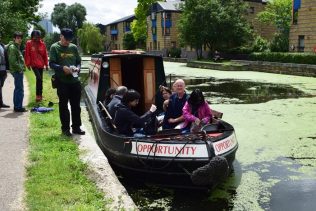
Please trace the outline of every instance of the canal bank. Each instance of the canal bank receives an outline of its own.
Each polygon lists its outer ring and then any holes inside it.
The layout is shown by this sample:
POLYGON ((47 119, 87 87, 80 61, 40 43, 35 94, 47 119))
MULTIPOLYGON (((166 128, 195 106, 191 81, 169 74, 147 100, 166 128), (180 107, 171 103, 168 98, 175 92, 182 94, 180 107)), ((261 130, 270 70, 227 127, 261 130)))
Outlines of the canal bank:
POLYGON ((96 140, 92 130, 91 125, 88 121, 89 118, 86 110, 82 108, 82 118, 86 120, 84 120, 84 124, 82 128, 86 131, 86 135, 82 136, 78 135, 73 135, 74 139, 78 145, 81 152, 80 158, 83 162, 87 164, 88 168, 88 176, 91 180, 95 182, 98 188, 105 194, 106 198, 112 200, 107 207, 111 210, 137 210, 137 208, 130 196, 128 194, 126 190, 119 181, 112 169, 107 159, 97 144, 95 140, 96 140))
POLYGON ((287 63, 274 62, 262 61, 238 60, 231 60, 227 63, 228 62, 223 62, 203 61, 194 60, 189 61, 183 58, 171 58, 167 57, 163 60, 169 62, 186 63, 187 67, 198 68, 217 70, 226 71, 254 71, 272 73, 279 74, 292 75, 312 77, 316 77, 316 65, 303 64, 287 63))

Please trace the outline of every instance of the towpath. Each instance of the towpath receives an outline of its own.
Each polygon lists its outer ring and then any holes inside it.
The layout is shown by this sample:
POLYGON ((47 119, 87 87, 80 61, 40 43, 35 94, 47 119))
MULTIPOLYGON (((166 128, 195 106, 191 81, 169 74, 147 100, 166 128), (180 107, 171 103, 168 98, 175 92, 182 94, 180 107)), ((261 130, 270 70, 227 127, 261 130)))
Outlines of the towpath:
MULTIPOLYGON (((29 112, 19 113, 13 111, 13 102, 14 80, 11 74, 8 75, 3 88, 3 99, 4 103, 10 105, 10 108, 0 108, 0 210, 6 211, 17 210, 23 210, 24 185, 25 177, 25 167, 28 142, 29 112)), ((28 95, 27 82, 24 78, 24 101, 23 105, 27 105, 28 95)))

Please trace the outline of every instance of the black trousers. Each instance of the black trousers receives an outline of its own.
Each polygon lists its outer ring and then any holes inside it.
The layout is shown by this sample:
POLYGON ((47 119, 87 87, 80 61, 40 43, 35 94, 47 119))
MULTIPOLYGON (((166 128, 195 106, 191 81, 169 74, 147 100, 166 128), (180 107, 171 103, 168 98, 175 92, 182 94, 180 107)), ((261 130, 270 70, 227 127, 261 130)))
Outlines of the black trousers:
POLYGON ((43 68, 36 68, 32 67, 34 73, 36 77, 36 95, 38 95, 42 96, 43 84, 43 68))
POLYGON ((70 113, 68 107, 68 102, 70 102, 71 111, 72 125, 71 127, 74 129, 78 129, 81 125, 81 119, 80 115, 81 111, 80 105, 81 91, 81 86, 80 82, 72 84, 67 84, 60 81, 57 88, 57 92, 59 99, 59 114, 61 123, 61 127, 62 131, 65 131, 70 129, 70 113))
POLYGON ((2 90, 2 88, 7 77, 7 72, 5 71, 0 71, 0 105, 4 104, 3 103, 2 90))

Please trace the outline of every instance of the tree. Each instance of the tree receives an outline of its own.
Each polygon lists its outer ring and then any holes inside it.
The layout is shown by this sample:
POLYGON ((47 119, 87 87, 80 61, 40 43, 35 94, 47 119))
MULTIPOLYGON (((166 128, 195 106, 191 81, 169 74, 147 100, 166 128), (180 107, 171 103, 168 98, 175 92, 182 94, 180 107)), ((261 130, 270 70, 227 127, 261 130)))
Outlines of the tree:
POLYGON ((125 33, 123 39, 123 48, 127 50, 131 50, 136 48, 136 43, 134 37, 132 33, 125 33))
POLYGON ((271 51, 282 51, 280 52, 288 51, 288 45, 289 35, 292 17, 292 0, 270 0, 272 1, 268 1, 267 6, 266 6, 264 11, 260 12, 257 16, 260 22, 273 24, 277 29, 277 33, 276 33, 272 42, 271 43, 271 51))
POLYGON ((159 0, 138 0, 138 4, 136 8, 135 9, 135 15, 136 19, 132 22, 131 27, 132 27, 132 31, 134 38, 137 43, 141 43, 144 44, 146 40, 147 36, 147 18, 150 7, 153 3, 157 2, 159 0))
POLYGON ((202 48, 204 44, 212 51, 220 49, 227 49, 237 47, 247 42, 251 34, 251 30, 247 21, 243 15, 246 13, 246 5, 242 2, 238 0, 186 0, 185 3, 181 7, 183 11, 179 23, 179 36, 180 40, 183 45, 190 45, 196 49, 198 59, 202 58, 202 48))
POLYGON ((52 12, 51 17, 51 18, 53 25, 58 27, 59 29, 66 28, 71 28, 75 33, 77 29, 82 27, 83 26, 83 22, 87 19, 85 18, 86 14, 86 10, 85 7, 78 3, 73 4, 69 6, 68 6, 64 3, 59 3, 54 6, 53 14, 52 12))
POLYGON ((48 34, 46 34, 45 38, 44 36, 44 41, 46 45, 48 52, 52 44, 60 40, 60 36, 59 33, 55 32, 54 33, 48 34))
POLYGON ((100 29, 92 24, 90 23, 84 23, 82 28, 78 30, 78 36, 80 41, 80 45, 83 50, 84 53, 90 53, 90 54, 99 52, 103 50, 103 45, 104 39, 100 32, 100 29))
POLYGON ((40 16, 34 13, 38 10, 39 4, 39 0, 4 0, 0 0, 0 34, 2 37, 2 41, 6 42, 12 39, 12 36, 15 31, 27 32, 29 25, 37 22, 40 20, 40 16))

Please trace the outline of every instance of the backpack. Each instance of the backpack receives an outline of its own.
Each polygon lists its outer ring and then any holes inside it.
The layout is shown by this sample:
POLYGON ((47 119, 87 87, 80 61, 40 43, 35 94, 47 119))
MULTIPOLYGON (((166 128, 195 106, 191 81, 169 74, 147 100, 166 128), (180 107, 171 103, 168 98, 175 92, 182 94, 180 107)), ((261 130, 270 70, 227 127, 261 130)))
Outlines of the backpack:
POLYGON ((8 50, 11 44, 6 44, 8 45, 3 45, 4 49, 5 60, 6 64, 6 70, 10 70, 9 60, 8 57, 9 59, 8 54, 8 50))

